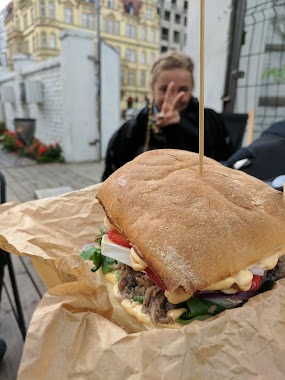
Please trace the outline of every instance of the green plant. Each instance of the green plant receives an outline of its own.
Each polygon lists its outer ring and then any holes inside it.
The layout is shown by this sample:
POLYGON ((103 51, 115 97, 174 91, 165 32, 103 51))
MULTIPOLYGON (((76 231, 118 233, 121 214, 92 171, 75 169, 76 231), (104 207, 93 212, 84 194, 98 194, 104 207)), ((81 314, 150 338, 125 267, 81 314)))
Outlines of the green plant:
POLYGON ((62 150, 61 146, 57 143, 56 144, 44 145, 45 144, 42 145, 38 148, 36 160, 40 163, 53 162, 64 162, 64 158, 62 156, 62 150))
POLYGON ((3 143, 3 148, 5 151, 9 151, 18 152, 22 151, 24 144, 19 140, 14 132, 6 131, 3 135, 4 138, 3 143))
POLYGON ((61 146, 57 143, 48 145, 43 144, 38 138, 34 138, 33 142, 29 147, 25 147, 23 143, 18 139, 16 133, 10 131, 6 131, 3 135, 3 149, 6 151, 14 152, 20 155, 26 156, 36 160, 36 161, 40 163, 55 162, 65 162, 62 154, 62 150, 61 146))

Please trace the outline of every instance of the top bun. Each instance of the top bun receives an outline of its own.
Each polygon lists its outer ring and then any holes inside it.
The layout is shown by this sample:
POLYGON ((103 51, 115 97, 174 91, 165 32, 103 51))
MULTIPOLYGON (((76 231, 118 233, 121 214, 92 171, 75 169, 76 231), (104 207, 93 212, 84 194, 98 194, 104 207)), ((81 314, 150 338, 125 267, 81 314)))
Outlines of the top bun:
POLYGON ((179 288, 190 294, 226 278, 270 255, 285 244, 285 207, 282 192, 276 191, 263 182, 242 172, 230 169, 209 158, 204 157, 203 174, 199 176, 199 154, 180 150, 164 149, 145 152, 113 173, 102 185, 97 195, 98 200, 102 205, 110 222, 129 239, 138 254, 164 283, 168 291, 173 292, 179 288))

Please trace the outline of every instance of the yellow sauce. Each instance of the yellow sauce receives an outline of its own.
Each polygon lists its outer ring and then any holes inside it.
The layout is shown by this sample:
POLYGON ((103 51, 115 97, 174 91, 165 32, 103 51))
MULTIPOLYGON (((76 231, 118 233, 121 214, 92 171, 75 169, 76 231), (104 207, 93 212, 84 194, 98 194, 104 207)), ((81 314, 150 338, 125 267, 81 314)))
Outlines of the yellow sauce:
POLYGON ((165 291, 164 294, 166 298, 167 298, 170 303, 174 304, 178 304, 187 300, 192 296, 186 293, 181 290, 178 290, 174 292, 165 291))
POLYGON ((227 294, 233 294, 239 290, 247 291, 251 288, 252 280, 253 276, 250 270, 252 268, 260 268, 265 270, 270 270, 274 268, 277 264, 278 260, 284 253, 284 249, 283 247, 277 251, 273 254, 268 257, 257 262, 243 270, 242 270, 235 275, 227 278, 214 284, 209 286, 202 290, 219 290, 227 294), (239 289, 237 289, 235 285, 236 284, 239 289))
POLYGON ((132 265, 133 269, 136 271, 143 271, 147 268, 147 264, 138 256, 133 248, 131 248, 130 253, 130 258, 132 265))

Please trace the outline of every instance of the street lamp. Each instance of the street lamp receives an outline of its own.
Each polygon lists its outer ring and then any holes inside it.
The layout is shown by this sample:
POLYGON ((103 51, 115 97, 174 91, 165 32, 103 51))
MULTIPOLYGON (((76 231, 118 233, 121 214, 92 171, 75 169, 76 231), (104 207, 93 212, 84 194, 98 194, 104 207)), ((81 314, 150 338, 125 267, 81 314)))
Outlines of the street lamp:
POLYGON ((99 152, 99 158, 101 161, 102 157, 102 152, 101 131, 101 77, 100 79, 101 73, 101 47, 100 26, 100 2, 99 0, 95 0, 95 9, 94 7, 96 14, 96 47, 97 47, 96 52, 96 56, 97 76, 96 80, 97 88, 97 103, 96 101, 97 109, 97 117, 99 136, 100 145, 99 152))

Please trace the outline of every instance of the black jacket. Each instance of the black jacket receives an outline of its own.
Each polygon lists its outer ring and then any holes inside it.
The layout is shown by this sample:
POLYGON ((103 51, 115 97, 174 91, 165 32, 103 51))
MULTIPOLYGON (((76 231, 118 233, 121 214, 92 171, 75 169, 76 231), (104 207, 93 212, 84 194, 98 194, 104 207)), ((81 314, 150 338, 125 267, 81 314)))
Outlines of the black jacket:
MULTIPOLYGON (((125 123, 114 133, 109 142, 105 159, 105 169, 101 179, 104 180, 117 169, 143 152, 146 136, 148 120, 148 109, 144 108, 134 120, 130 120, 125 123)), ((199 103, 195 98, 191 98, 187 108, 181 112, 181 120, 179 124, 163 127, 158 135, 151 131, 149 146, 149 150, 167 148, 180 149, 199 153, 199 103)), ((222 120, 216 112, 210 109, 205 109, 204 118, 204 151, 205 155, 219 161, 225 160, 233 153, 225 127, 222 120)))

